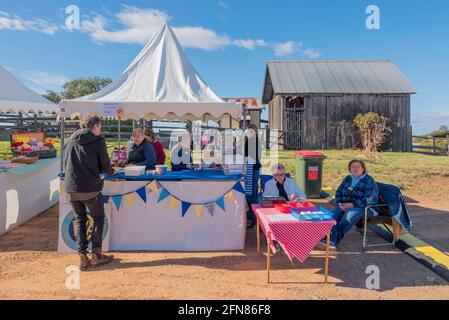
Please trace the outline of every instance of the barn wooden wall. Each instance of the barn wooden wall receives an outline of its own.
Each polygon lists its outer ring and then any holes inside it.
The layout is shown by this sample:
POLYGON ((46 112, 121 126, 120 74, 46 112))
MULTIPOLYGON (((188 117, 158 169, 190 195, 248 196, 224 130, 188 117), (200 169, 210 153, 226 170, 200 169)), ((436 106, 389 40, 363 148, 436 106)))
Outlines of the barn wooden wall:
MULTIPOLYGON (((359 134, 353 123, 354 117, 359 113, 376 112, 390 119, 389 126, 392 130, 383 148, 384 150, 403 151, 412 151, 412 134, 410 122, 410 95, 355 95, 349 94, 335 96, 320 96, 314 95, 304 96, 304 149, 340 149, 361 147, 359 134)), ((270 128, 282 130, 282 102, 286 97, 277 94, 270 104, 270 128)))
POLYGON ((388 124, 392 131, 383 147, 385 149, 390 149, 394 151, 411 151, 412 147, 412 142, 410 122, 410 95, 395 96, 379 95, 342 95, 340 96, 305 96, 305 103, 304 120, 305 128, 305 139, 304 148, 342 149, 346 148, 361 147, 359 133, 353 124, 353 120, 358 113, 375 112, 384 116, 390 120, 388 124))
POLYGON ((283 149, 284 145, 283 132, 283 107, 285 103, 285 98, 280 95, 275 95, 269 103, 269 121, 270 135, 268 144, 270 148, 275 149, 283 149))

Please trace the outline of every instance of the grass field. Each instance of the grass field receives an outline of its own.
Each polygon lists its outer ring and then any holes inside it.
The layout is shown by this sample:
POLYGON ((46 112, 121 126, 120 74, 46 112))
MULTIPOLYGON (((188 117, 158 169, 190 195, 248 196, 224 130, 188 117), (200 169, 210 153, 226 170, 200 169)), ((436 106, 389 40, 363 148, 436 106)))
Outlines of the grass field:
MULTIPOLYGON (((336 189, 344 176, 348 173, 347 166, 348 162, 352 159, 363 159, 366 163, 368 172, 378 181, 393 184, 398 186, 403 190, 412 190, 418 192, 435 192, 435 186, 440 184, 441 190, 449 190, 449 157, 425 155, 414 153, 405 153, 385 152, 373 154, 368 153, 358 150, 324 150, 323 152, 327 157, 324 162, 323 179, 323 185, 336 189)), ((295 158, 291 151, 284 151, 280 153, 280 162, 285 163, 289 172, 294 172, 295 158)))
MULTIPOLYGON (((403 153, 385 152, 372 154, 357 150, 324 150, 323 153, 327 156, 324 162, 323 181, 323 186, 336 188, 347 173, 347 163, 352 159, 356 158, 365 160, 369 174, 373 176, 377 181, 393 184, 399 186, 403 190, 419 193, 439 194, 444 195, 449 191, 449 157, 445 156, 437 156, 425 155, 414 153, 403 153)), ((295 156, 292 151, 281 151, 279 154, 279 162, 283 163, 287 166, 287 171, 294 175, 295 156)), ((12 154, 9 151, 9 142, 0 142, 0 158, 11 158, 12 154)), ((108 143, 109 151, 112 151, 112 146, 116 145, 116 142, 108 143)), ((169 153, 166 149, 167 160, 169 163, 169 153)), ((59 141, 56 146, 59 151, 59 141)))

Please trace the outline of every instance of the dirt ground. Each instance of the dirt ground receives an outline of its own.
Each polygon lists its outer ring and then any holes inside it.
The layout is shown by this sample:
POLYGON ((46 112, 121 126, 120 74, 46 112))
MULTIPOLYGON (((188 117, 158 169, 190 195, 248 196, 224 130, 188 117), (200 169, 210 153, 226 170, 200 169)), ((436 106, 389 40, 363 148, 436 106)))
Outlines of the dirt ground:
MULTIPOLYGON (((342 242, 338 253, 333 253, 330 263, 330 284, 323 284, 324 254, 315 250, 303 265, 297 261, 292 265, 285 254, 278 253, 272 257, 272 284, 266 284, 266 265, 265 254, 258 256, 256 252, 256 232, 252 231, 247 232, 246 249, 241 252, 192 253, 188 252, 115 252, 116 260, 110 265, 80 274, 80 290, 66 288, 66 267, 77 262, 76 255, 57 254, 58 208, 57 205, 14 230, 0 237, 0 299, 294 299, 449 299, 449 286, 446 282, 430 270, 399 250, 387 246, 365 252, 361 251, 361 234, 353 229, 342 242), (380 290, 367 290, 365 283, 368 276, 365 271, 371 264, 380 268, 380 290)), ((414 223, 413 234, 449 254, 449 243, 447 233, 449 229, 449 200, 438 202, 421 195, 407 194, 414 223)), ((371 240, 383 241, 375 235, 371 234, 371 240)))

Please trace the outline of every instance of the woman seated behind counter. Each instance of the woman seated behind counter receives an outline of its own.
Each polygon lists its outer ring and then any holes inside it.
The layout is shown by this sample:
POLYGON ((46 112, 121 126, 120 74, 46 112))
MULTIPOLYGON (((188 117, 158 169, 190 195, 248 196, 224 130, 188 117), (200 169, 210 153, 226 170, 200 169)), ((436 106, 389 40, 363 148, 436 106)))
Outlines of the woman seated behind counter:
POLYGON ((159 165, 163 165, 165 164, 166 156, 164 151, 163 146, 160 141, 156 138, 156 134, 154 132, 151 128, 147 128, 144 130, 144 134, 146 138, 153 146, 155 150, 156 156, 156 164, 159 165))
POLYGON ((282 197, 288 201, 298 201, 303 202, 306 200, 306 196, 303 191, 299 188, 294 180, 286 176, 285 171, 285 166, 282 164, 274 164, 272 168, 273 179, 266 182, 263 194, 264 197, 282 197))
POLYGON ((134 128, 132 135, 133 144, 129 150, 128 159, 121 162, 120 165, 135 166, 145 166, 147 170, 151 170, 155 169, 156 159, 156 153, 153 144, 147 140, 144 134, 143 128, 134 128))

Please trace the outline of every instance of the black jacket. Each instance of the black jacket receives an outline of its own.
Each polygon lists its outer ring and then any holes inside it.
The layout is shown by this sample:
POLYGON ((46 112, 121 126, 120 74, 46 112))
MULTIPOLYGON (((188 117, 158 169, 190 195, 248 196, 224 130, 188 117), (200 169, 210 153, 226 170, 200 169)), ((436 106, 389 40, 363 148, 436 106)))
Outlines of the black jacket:
POLYGON ((152 143, 151 143, 145 138, 140 145, 133 144, 129 151, 128 163, 139 166, 146 166, 146 170, 154 170, 156 163, 156 154, 155 149, 152 143))
POLYGON ((111 164, 107 151, 107 147, 104 138, 94 135, 89 129, 82 129, 73 133, 64 147, 65 188, 65 192, 94 192, 103 190, 103 182, 99 174, 103 172, 111 175, 114 171, 111 164))

